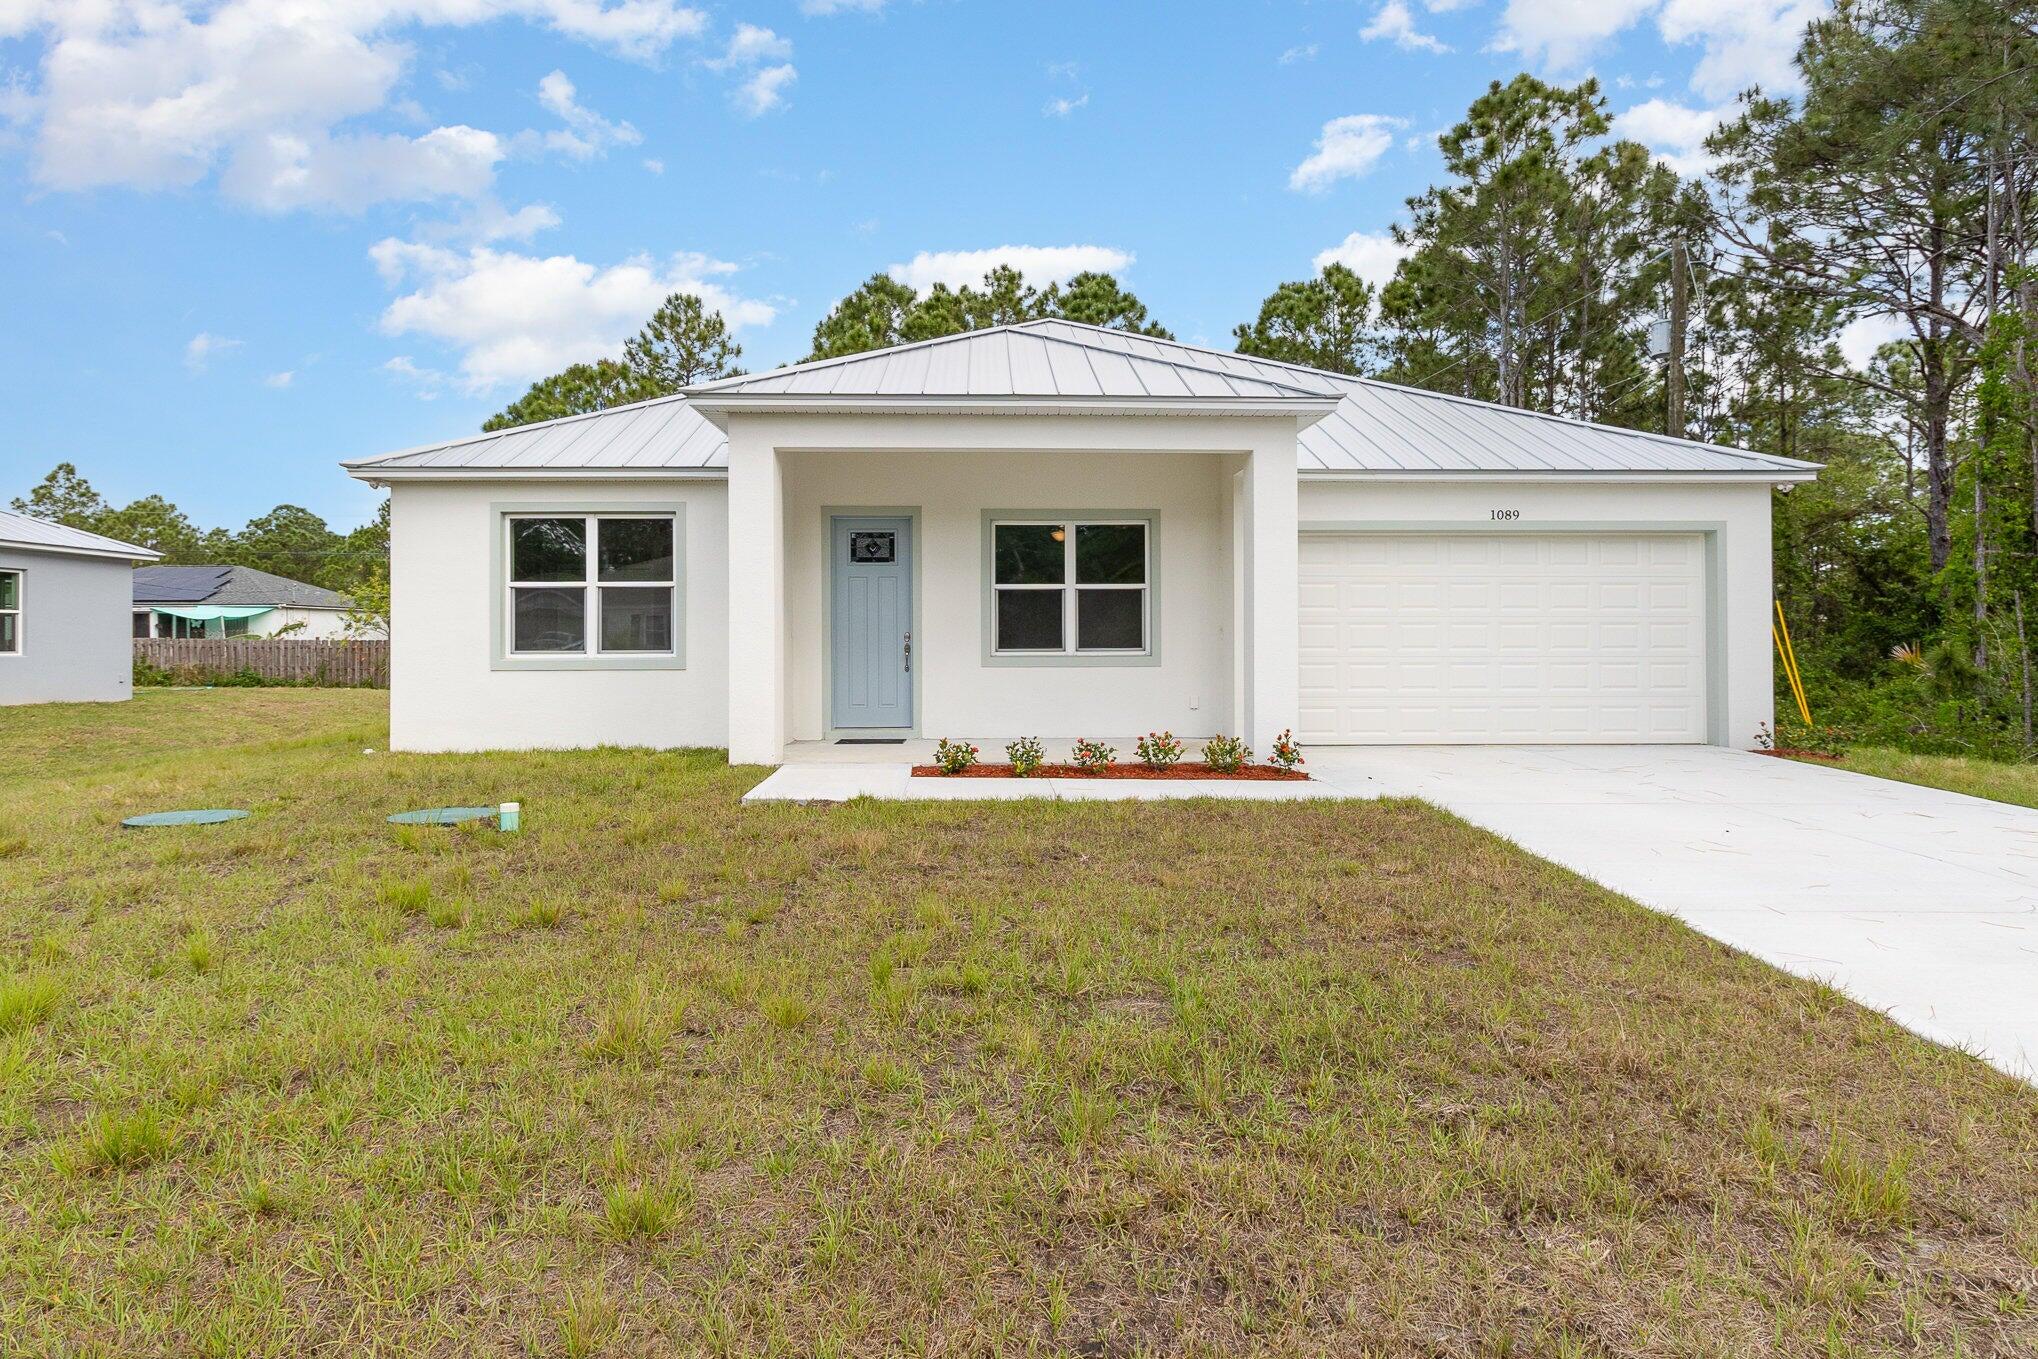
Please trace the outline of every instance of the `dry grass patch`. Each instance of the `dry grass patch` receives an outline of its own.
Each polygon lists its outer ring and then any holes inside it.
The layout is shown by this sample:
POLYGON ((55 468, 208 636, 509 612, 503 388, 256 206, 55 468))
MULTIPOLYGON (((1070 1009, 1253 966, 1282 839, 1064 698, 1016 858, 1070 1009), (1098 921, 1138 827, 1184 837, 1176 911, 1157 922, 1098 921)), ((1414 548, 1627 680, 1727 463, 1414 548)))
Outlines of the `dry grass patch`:
POLYGON ((783 1354, 2006 1355, 2038 1351, 2038 1095, 1420 804, 947 804, 741 807, 755 776, 709 752, 390 757, 359 693, 211 691, 94 709, 0 711, 0 739, 29 763, 0 777, 0 823, 33 851, 0 856, 0 1347, 27 1353, 513 1355, 783 1354), (385 826, 392 809, 520 800, 526 833, 385 826), (246 805, 252 821, 167 834, 118 831, 128 810, 246 805))

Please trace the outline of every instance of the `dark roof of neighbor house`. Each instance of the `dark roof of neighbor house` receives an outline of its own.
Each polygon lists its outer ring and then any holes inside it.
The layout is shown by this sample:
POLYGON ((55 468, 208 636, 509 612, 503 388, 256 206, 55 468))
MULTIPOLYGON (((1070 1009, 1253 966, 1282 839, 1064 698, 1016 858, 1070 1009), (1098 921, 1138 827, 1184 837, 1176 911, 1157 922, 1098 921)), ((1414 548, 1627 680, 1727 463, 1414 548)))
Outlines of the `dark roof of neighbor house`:
POLYGON ((1041 319, 702 384, 682 394, 475 435, 342 464, 357 478, 373 481, 384 475, 653 475, 675 471, 714 475, 728 465, 727 435, 701 411, 762 404, 765 409, 861 409, 876 401, 911 410, 921 403, 973 402, 989 411, 1013 401, 1058 400, 1081 403, 1167 403, 1172 410, 1293 407, 1308 414, 1336 404, 1297 435, 1298 470, 1304 475, 1496 476, 1640 475, 1806 480, 1819 469, 1809 462, 1562 417, 1067 321, 1041 319))
POLYGON ((58 523, 7 510, 0 510, 0 547, 83 556, 114 557, 132 560, 155 560, 161 555, 152 550, 58 523))
POLYGON ((134 571, 133 594, 135 604, 259 605, 320 609, 349 609, 354 601, 336 592, 244 566, 151 566, 134 571))

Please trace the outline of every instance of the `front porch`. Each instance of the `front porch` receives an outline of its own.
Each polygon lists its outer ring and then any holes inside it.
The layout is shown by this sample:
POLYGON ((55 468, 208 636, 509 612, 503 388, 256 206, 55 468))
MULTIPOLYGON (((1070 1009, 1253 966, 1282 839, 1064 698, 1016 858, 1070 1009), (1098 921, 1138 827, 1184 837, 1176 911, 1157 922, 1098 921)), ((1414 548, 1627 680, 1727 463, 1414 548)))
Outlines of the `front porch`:
POLYGON ((1073 738, 1117 732, 1238 733, 1261 749, 1295 720, 1297 511, 1292 420, 1203 418, 1144 421, 998 416, 843 419, 781 416, 730 419, 730 522, 730 601, 730 745, 732 763, 876 766, 928 763, 936 739, 974 733, 987 756, 1016 736, 1036 736, 1064 751, 1073 738), (842 737, 896 738, 908 745, 836 745, 842 737))

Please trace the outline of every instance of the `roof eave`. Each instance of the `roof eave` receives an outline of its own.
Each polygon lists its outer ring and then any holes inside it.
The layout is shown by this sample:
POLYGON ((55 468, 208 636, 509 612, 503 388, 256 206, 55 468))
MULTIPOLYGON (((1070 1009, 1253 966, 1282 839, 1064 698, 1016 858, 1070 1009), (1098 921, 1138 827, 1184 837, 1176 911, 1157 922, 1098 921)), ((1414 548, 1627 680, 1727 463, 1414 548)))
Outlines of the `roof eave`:
POLYGON ((1305 479, 1399 481, 1465 481, 1488 480, 1515 482, 1544 481, 1571 483, 1606 481, 1631 484, 1641 482, 1686 483, 1692 482, 1766 484, 1799 484, 1815 480, 1821 468, 1818 464, 1769 469, 1751 468, 1717 469, 1579 469, 1575 470, 1482 468, 1468 469, 1412 469, 1304 468, 1299 474, 1305 479))
POLYGON ((518 467, 453 465, 401 467, 370 466, 348 468, 348 476, 378 488, 397 481, 574 481, 726 479, 726 468, 717 466, 518 467))
POLYGON ((104 548, 12 541, 0 541, 0 549, 12 551, 33 552, 135 562, 161 560, 161 553, 131 545, 104 548))

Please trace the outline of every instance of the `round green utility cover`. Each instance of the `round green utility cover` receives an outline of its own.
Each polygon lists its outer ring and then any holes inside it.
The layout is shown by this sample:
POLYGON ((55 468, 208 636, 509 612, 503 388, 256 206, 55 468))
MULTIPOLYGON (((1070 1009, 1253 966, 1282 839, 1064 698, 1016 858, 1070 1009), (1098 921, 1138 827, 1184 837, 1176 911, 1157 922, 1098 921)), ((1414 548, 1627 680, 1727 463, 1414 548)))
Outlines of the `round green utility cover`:
POLYGON ((448 807, 424 809, 400 812, 387 817, 388 823, 404 825, 449 825, 491 818, 497 816, 497 808, 493 806, 474 807, 448 807))
POLYGON ((244 810, 224 809, 201 809, 159 812, 134 816, 124 819, 121 824, 129 828, 187 825, 213 824, 247 818, 251 814, 244 810))

